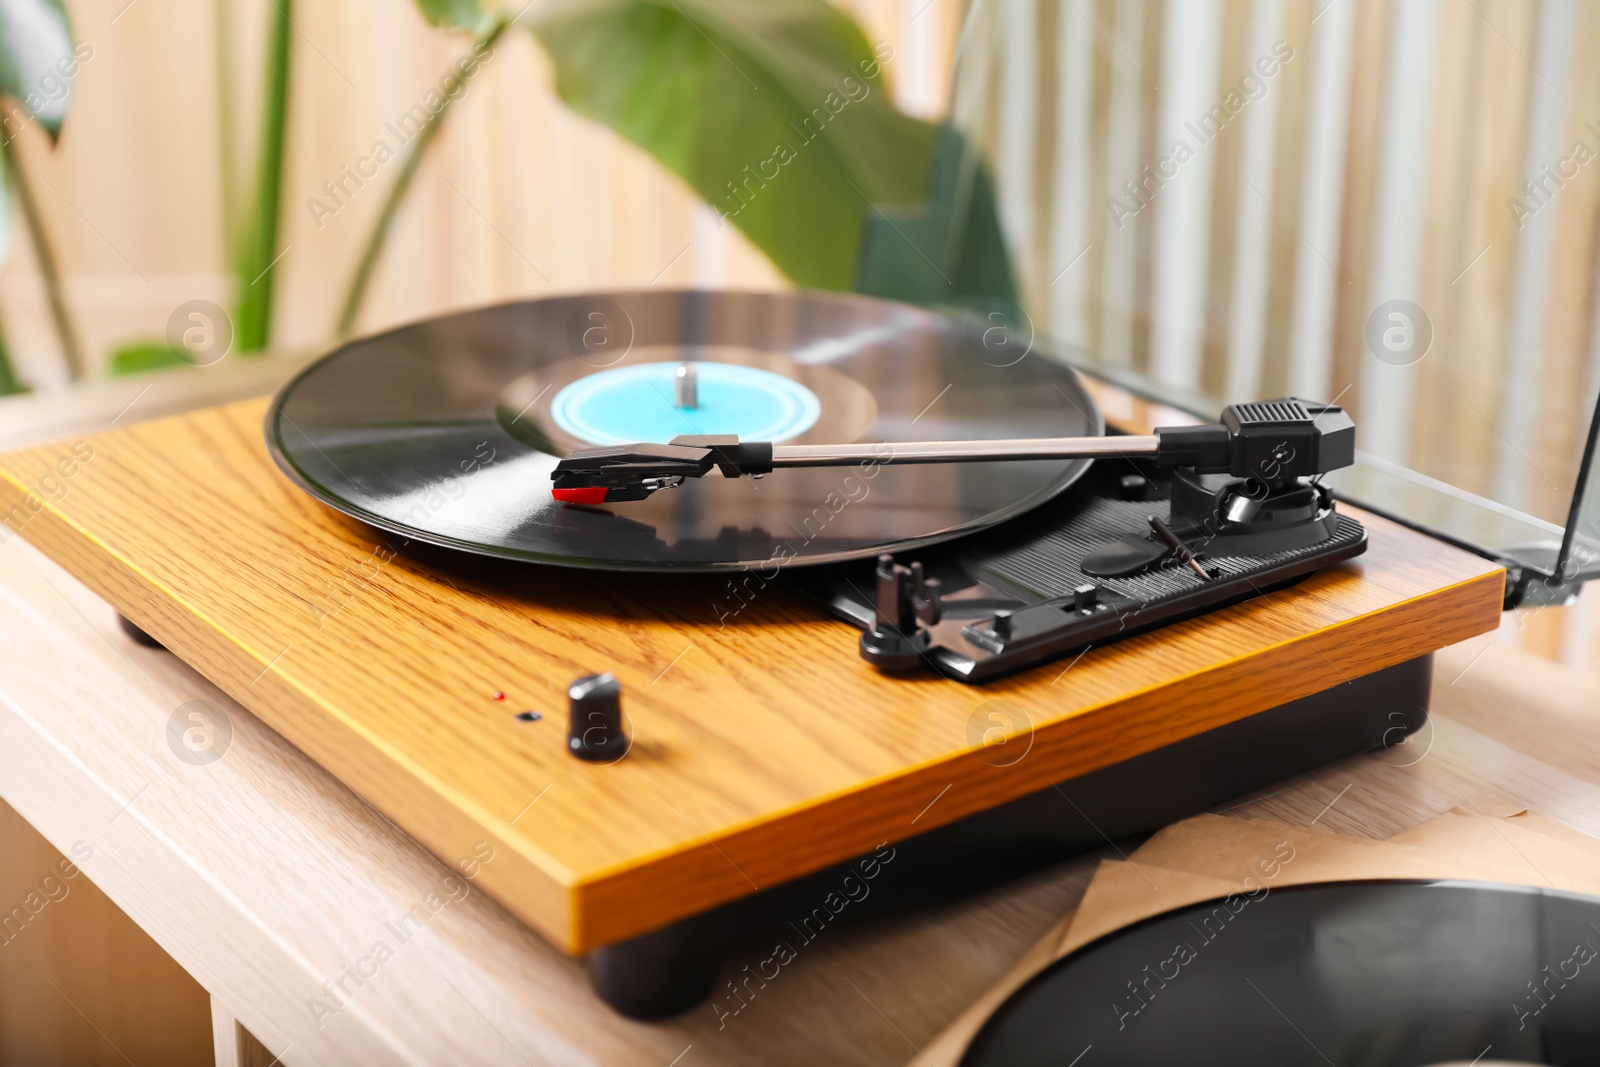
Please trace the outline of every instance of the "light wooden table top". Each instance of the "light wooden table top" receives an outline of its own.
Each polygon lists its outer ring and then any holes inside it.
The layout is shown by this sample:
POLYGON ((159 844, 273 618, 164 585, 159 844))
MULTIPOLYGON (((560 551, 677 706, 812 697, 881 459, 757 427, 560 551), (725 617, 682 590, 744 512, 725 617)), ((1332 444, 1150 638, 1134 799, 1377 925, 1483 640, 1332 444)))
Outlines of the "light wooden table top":
MULTIPOLYGON (((421 932, 398 945, 388 926, 432 893, 444 896, 448 869, 316 765, 173 656, 137 646, 119 632, 111 609, 25 542, 12 537, 0 552, 0 794, 59 849, 92 842, 84 872, 286 1063, 522 1064, 903 1063, 997 978, 1077 900, 1096 862, 1089 856, 952 908, 819 938, 721 1029, 710 1006, 664 1024, 637 1024, 617 1018, 590 993, 581 965, 563 956, 480 893, 447 902, 421 932), (203 765, 184 761, 168 738, 175 711, 192 700, 207 700, 224 714, 232 734, 220 759, 203 765), (397 947, 360 985, 345 974, 381 940, 397 947), (325 989, 342 981, 348 997, 325 989)), ((1413 745, 1333 764, 1237 808, 1369 836, 1386 837, 1487 790, 1510 794, 1581 830, 1600 832, 1600 699, 1574 676, 1485 636, 1439 655, 1432 723, 1413 745)))

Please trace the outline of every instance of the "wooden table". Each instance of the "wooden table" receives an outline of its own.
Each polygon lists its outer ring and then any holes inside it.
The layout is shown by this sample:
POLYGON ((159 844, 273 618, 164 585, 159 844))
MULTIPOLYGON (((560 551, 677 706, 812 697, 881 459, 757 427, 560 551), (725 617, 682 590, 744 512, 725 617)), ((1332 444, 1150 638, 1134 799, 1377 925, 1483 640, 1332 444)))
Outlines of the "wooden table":
MULTIPOLYGON (((996 978, 1075 901, 1096 862, 1089 856, 954 908, 816 939, 737 1016, 719 1021, 709 1005, 663 1025, 622 1021, 593 998, 581 969, 478 892, 450 901, 384 962, 371 963, 371 948, 400 916, 446 885, 447 868, 204 679, 167 653, 138 647, 118 630, 112 610, 21 539, 12 538, 0 554, 0 796, 61 852, 82 857, 81 871, 204 988, 213 1002, 218 1063, 269 1063, 238 1030, 240 1023, 285 1063, 537 1064, 902 1063, 996 978), (200 765, 178 758, 167 733, 175 710, 199 698, 225 711, 232 735, 222 759, 200 765)), ((1242 807, 1348 832, 1386 837, 1488 789, 1516 795, 1558 820, 1600 835, 1600 699, 1561 668, 1505 648, 1489 636, 1440 654, 1431 729, 1412 746, 1330 765, 1242 807)), ((110 1047, 133 1040, 92 1003, 73 1007, 110 1047)), ((258 378, 230 390, 235 397, 268 387, 258 378)), ((102 1050, 105 1063, 122 1063, 124 1053, 102 1050)), ((230 393, 211 379, 209 401, 230 393)))

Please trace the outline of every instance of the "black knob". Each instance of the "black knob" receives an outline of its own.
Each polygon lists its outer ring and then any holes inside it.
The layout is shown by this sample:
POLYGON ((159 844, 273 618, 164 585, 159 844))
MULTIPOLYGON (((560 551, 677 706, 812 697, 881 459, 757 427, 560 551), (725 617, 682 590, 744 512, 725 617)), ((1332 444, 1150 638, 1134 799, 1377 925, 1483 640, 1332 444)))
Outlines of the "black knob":
POLYGON ((1125 501, 1141 501, 1146 499, 1150 484, 1147 478, 1138 474, 1128 474, 1121 477, 1119 485, 1119 497, 1125 501))
POLYGON ((568 685, 569 715, 568 747, 572 755, 588 761, 613 762, 626 754, 629 742, 623 728, 620 683, 609 673, 582 676, 568 685))

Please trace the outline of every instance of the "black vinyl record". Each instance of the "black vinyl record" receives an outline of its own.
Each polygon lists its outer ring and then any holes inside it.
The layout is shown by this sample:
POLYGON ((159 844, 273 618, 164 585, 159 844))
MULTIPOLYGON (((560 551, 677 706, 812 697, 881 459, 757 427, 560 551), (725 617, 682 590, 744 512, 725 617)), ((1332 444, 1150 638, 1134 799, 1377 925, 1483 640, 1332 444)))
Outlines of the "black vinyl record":
POLYGON ((961 1060, 962 1067, 1261 1064, 1276 1067, 1418 1067, 1435 1063, 1600 1065, 1600 900, 1554 891, 1466 882, 1359 882, 1269 889, 1179 909, 1105 936, 1057 962, 1015 993, 987 1022, 961 1060))
POLYGON ((707 477, 641 501, 587 508, 552 500, 550 472, 558 458, 577 448, 696 434, 736 433, 745 439, 807 444, 1093 435, 1104 432, 1099 413, 1069 368, 1035 348, 1030 331, 999 314, 938 314, 911 306, 843 294, 644 291, 530 301, 455 314, 346 344, 312 365, 283 388, 268 414, 265 437, 283 471, 319 500, 362 521, 413 540, 499 557, 574 566, 650 570, 717 570, 775 561, 802 564, 857 558, 942 540, 1010 518, 1057 494, 1081 475, 1088 461, 1043 461, 783 470, 763 479, 707 477), (695 408, 675 405, 670 375, 685 361, 697 368, 701 401, 695 408))

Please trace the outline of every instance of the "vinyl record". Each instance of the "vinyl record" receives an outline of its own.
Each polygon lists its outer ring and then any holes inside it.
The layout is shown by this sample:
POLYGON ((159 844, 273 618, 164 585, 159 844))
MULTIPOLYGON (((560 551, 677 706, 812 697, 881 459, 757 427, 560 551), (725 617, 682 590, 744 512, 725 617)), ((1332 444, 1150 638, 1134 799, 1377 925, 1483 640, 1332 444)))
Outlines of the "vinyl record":
POLYGON ((931 543, 999 522, 1059 493, 1085 470, 1086 460, 782 470, 764 479, 706 477, 639 501, 588 508, 554 502, 549 474, 559 457, 576 448, 710 433, 803 444, 1091 435, 1103 432, 1100 415, 1070 369, 1035 348, 1030 330, 995 314, 943 315, 896 303, 840 294, 643 292, 533 300, 456 314, 347 344, 312 365, 282 389, 266 419, 267 443, 280 467, 313 496, 350 516, 408 539, 506 558, 566 565, 641 570, 717 570, 778 561, 796 564, 829 562, 931 543), (693 362, 700 387, 694 408, 676 406, 672 375, 682 362, 693 362))
POLYGON ((1554 891, 1466 882, 1360 882, 1269 889, 1184 908, 1110 934, 1055 963, 1014 994, 987 1022, 961 1060, 962 1067, 1099 1067, 1140 1064, 1409 1067, 1436 1064, 1600 1064, 1600 900, 1554 891))

